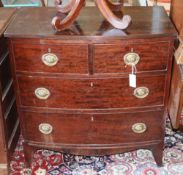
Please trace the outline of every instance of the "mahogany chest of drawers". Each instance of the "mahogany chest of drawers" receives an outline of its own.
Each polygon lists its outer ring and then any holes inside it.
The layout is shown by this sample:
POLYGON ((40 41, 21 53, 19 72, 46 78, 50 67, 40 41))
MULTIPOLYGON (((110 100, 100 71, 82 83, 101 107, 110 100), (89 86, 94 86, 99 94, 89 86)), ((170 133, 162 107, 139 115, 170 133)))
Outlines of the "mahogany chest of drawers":
POLYGON ((10 9, 0 8, 0 174, 3 175, 8 174, 8 170, 10 158, 13 152, 17 142, 19 134, 19 121, 17 118, 17 114, 15 98, 13 85, 13 81, 10 69, 10 64, 8 48, 8 43, 7 39, 4 38, 3 34, 11 18, 14 14, 16 10, 14 9, 10 9))
POLYGON ((58 33, 53 30, 51 24, 52 17, 55 15, 55 8, 43 8, 21 9, 9 26, 5 34, 9 38, 10 44, 12 69, 14 73, 14 79, 16 83, 17 104, 21 122, 22 133, 25 140, 24 146, 25 150, 25 158, 29 164, 34 150, 39 148, 52 149, 80 155, 98 155, 113 154, 143 148, 152 150, 158 165, 162 164, 162 154, 164 142, 165 119, 167 112, 167 106, 172 63, 172 50, 176 33, 163 8, 157 7, 152 8, 136 7, 125 7, 124 12, 131 15, 132 19, 132 23, 127 30, 124 31, 115 29, 101 16, 95 7, 89 7, 82 10, 76 22, 67 30, 58 33), (137 84, 135 88, 129 86, 129 75, 132 71, 133 66, 137 79, 137 84))

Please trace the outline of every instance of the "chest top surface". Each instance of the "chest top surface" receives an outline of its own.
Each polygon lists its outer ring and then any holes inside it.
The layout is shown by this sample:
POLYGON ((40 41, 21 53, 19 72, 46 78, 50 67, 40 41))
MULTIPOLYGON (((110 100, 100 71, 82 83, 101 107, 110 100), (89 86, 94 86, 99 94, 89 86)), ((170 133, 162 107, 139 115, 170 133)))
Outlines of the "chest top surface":
POLYGON ((23 8, 18 11, 15 17, 5 32, 5 36, 9 37, 22 38, 47 38, 66 39, 70 39, 71 37, 76 39, 80 38, 85 39, 91 39, 101 37, 106 37, 122 39, 129 38, 157 37, 162 36, 175 36, 176 32, 165 11, 162 7, 123 7, 121 11, 114 12, 119 16, 122 15, 122 10, 126 14, 130 15, 132 19, 130 26, 125 30, 121 30, 115 29, 112 25, 107 22, 96 7, 87 7, 83 8, 74 24, 68 29, 61 32, 56 32, 52 27, 51 23, 52 19, 56 14, 56 9, 51 7, 49 8, 23 8))
POLYGON ((12 16, 15 12, 17 10, 10 8, 12 9, 8 8, 0 8, 0 37, 2 35, 5 30, 5 29, 7 26, 12 16))

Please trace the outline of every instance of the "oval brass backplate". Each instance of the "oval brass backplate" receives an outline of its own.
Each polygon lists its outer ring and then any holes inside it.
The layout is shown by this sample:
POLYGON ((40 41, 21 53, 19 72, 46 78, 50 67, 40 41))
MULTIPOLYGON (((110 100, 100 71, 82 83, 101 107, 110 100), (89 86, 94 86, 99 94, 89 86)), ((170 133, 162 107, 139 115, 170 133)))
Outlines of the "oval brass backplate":
POLYGON ((138 98, 144 98, 148 96, 149 94, 149 89, 146 87, 139 87, 135 89, 134 92, 134 96, 138 98))
POLYGON ((125 54, 123 58, 124 58, 124 63, 127 65, 131 65, 129 66, 135 65, 140 61, 140 57, 137 53, 131 52, 126 54, 125 54))
POLYGON ((42 134, 46 134, 46 135, 51 133, 53 130, 53 128, 51 124, 47 123, 41 123, 39 126, 39 130, 42 134))
POLYGON ((43 87, 40 87, 36 89, 34 93, 35 93, 35 96, 39 99, 45 100, 48 99, 49 95, 50 97, 50 91, 47 89, 43 87))
POLYGON ((132 125, 132 131, 135 133, 139 133, 137 134, 141 133, 144 133, 147 129, 147 128, 146 124, 142 123, 136 123, 132 125))
POLYGON ((51 67, 56 65, 58 61, 58 58, 55 54, 51 53, 47 53, 43 55, 42 58, 42 62, 46 65, 51 67))

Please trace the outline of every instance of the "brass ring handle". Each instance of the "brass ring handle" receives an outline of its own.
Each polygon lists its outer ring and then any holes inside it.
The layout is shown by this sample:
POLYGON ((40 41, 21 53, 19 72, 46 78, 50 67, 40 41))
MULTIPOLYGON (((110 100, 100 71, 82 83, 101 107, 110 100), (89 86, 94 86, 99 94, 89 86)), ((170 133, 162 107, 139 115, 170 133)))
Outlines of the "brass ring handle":
POLYGON ((144 98, 148 96, 149 94, 149 89, 146 87, 139 87, 135 89, 134 92, 134 96, 138 98, 144 98))
POLYGON ((137 53, 131 52, 126 54, 125 54, 123 58, 125 63, 125 64, 130 66, 135 65, 139 62, 140 58, 140 57, 137 53))
POLYGON ((42 123, 40 124, 39 125, 39 130, 42 134, 46 134, 47 135, 52 133, 53 129, 52 125, 51 125, 48 123, 42 123))
POLYGON ((56 65, 58 61, 58 58, 55 54, 51 53, 47 53, 43 55, 42 56, 42 62, 46 65, 51 67, 56 65))
POLYGON ((35 92, 35 96, 39 99, 45 100, 49 98, 50 94, 50 91, 48 89, 41 87, 40 87, 36 89, 35 92))
POLYGON ((132 131, 135 133, 139 133, 137 134, 141 133, 144 133, 147 129, 147 128, 146 124, 142 123, 136 123, 132 125, 132 131))

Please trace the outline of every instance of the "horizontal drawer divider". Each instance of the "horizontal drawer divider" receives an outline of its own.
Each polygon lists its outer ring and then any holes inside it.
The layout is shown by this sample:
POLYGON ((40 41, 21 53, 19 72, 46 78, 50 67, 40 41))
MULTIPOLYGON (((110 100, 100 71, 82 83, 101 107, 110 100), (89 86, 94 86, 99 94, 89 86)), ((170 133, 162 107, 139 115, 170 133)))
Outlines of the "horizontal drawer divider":
POLYGON ((29 140, 24 139, 26 140, 24 141, 29 143, 28 144, 32 146, 43 147, 47 146, 50 147, 56 148, 56 147, 60 148, 61 147, 65 147, 65 149, 71 148, 75 148, 75 149, 79 148, 83 148, 83 149, 85 148, 90 149, 99 148, 101 147, 105 149, 106 148, 124 148, 122 147, 126 148, 126 146, 131 147, 141 146, 142 145, 144 146, 155 145, 162 142, 161 140, 144 141, 142 142, 130 142, 114 144, 64 144, 60 143, 60 144, 55 143, 51 144, 47 143, 45 144, 41 142, 37 142, 29 140), (135 146, 134 145, 135 143, 135 146))
POLYGON ((101 109, 73 109, 55 108, 39 107, 31 107, 23 106, 19 106, 19 109, 23 111, 28 111, 38 113, 47 113, 47 114, 51 113, 55 113, 72 114, 102 114, 125 113, 132 113, 148 111, 155 111, 153 110, 159 111, 164 109, 164 105, 158 105, 160 106, 155 106, 139 108, 140 107, 129 108, 125 108, 101 109))
MULTIPOLYGON (((49 77, 56 77, 62 79, 72 79, 76 78, 76 79, 80 78, 82 79, 103 78, 121 78, 126 77, 132 72, 126 73, 104 73, 98 74, 100 73, 93 74, 91 75, 87 74, 65 73, 50 73, 44 72, 38 73, 34 72, 22 71, 16 71, 16 75, 18 76, 22 75, 33 76, 39 76, 44 77, 42 76, 49 77)), ((158 71, 154 71, 138 72, 137 70, 137 76, 150 76, 161 75, 165 75, 167 74, 167 70, 156 70, 158 71)))

